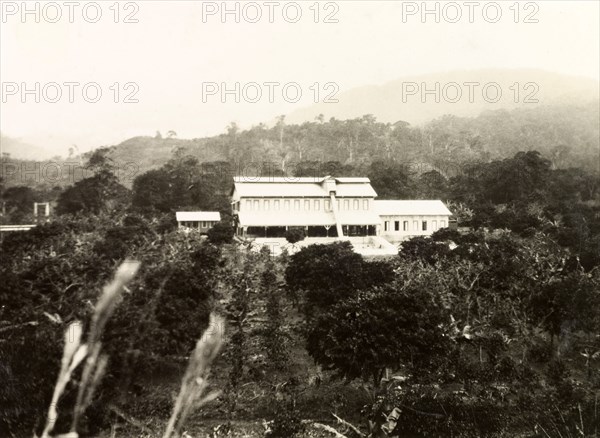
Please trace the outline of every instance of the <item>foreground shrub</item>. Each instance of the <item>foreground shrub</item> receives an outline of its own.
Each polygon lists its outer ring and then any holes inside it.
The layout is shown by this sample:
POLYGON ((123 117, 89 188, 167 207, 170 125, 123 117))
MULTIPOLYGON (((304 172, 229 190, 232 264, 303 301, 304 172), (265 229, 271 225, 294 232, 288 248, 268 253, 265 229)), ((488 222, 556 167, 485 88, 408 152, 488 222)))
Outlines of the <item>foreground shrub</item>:
MULTIPOLYGON (((209 325, 209 315, 213 306, 221 259, 219 248, 204 243, 198 238, 181 236, 177 233, 158 235, 145 222, 132 218, 124 220, 124 227, 139 230, 123 236, 114 225, 114 218, 99 217, 80 219, 68 219, 18 235, 1 248, 0 281, 0 375, 5 385, 0 385, 0 437, 37 427, 51 399, 55 376, 47 371, 59 368, 61 341, 65 327, 74 320, 89 320, 101 285, 110 278, 120 255, 129 254, 141 260, 143 266, 139 275, 122 296, 120 305, 107 325, 103 338, 103 349, 110 357, 103 380, 88 412, 81 420, 81 429, 93 434, 110 425, 110 407, 115 406, 126 411, 135 400, 136 390, 160 364, 173 363, 173 357, 187 356, 193 349, 198 336, 209 325), (97 253, 101 245, 107 245, 108 235, 116 245, 120 235, 127 242, 109 257, 97 253)), ((76 393, 68 386, 58 406, 73 403, 76 393)), ((58 419, 57 428, 68 427, 69 418, 63 417, 58 419)))
POLYGON ((304 229, 302 228, 289 228, 285 233, 285 237, 288 242, 292 244, 294 244, 305 239, 306 237, 306 233, 304 229))
POLYGON ((372 381, 374 388, 378 386, 385 369, 404 366, 416 372, 424 373, 435 364, 434 358, 444 356, 449 348, 449 339, 447 329, 450 319, 441 302, 422 285, 415 287, 408 287, 395 283, 361 293, 355 298, 347 299, 333 306, 318 316, 308 329, 307 350, 316 362, 326 369, 334 370, 344 377, 350 379, 360 378, 372 381))
POLYGON ((293 403, 280 405, 277 409, 274 418, 270 424, 265 434, 265 437, 272 438, 293 438, 298 436, 304 432, 306 428, 306 426, 303 422, 298 411, 293 407, 293 403))
POLYGON ((216 224, 210 229, 208 230, 207 234, 209 241, 213 244, 218 245, 231 243, 233 239, 234 231, 233 227, 229 224, 225 222, 221 221, 216 224))

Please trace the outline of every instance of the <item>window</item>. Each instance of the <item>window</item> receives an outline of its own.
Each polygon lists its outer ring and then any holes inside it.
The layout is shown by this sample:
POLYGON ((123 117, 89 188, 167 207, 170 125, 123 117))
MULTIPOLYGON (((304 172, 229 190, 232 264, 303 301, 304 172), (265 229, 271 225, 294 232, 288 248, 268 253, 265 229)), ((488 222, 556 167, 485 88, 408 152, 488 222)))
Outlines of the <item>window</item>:
POLYGON ((252 210, 252 201, 250 200, 246 200, 246 209, 250 211, 252 210))
POLYGON ((423 231, 427 231, 427 221, 422 221, 422 229, 423 231))
POLYGON ((441 220, 440 223, 440 228, 445 228, 446 226, 445 220, 441 220))
POLYGON ((325 210, 327 211, 331 211, 331 201, 329 200, 325 200, 325 210))
POLYGON ((207 228, 208 225, 206 221, 203 221, 202 224, 202 228, 207 228))
POLYGON ((269 211, 270 209, 270 200, 264 200, 264 209, 265 211, 269 211))
POLYGON ((314 210, 316 211, 320 210, 320 200, 315 200, 314 203, 314 210))
POLYGON ((353 202, 353 208, 354 210, 358 210, 359 209, 360 203, 358 199, 355 199, 353 202))
POLYGON ((295 211, 299 211, 300 209, 300 200, 294 200, 294 209, 295 211))
POLYGON ((290 200, 286 200, 288 199, 284 200, 284 209, 287 211, 291 210, 290 209, 290 200))
POLYGON ((395 221, 395 231, 399 231, 400 229, 400 221, 395 221))
POLYGON ((363 209, 365 210, 369 210, 369 200, 365 199, 364 201, 363 199, 363 209))
POLYGON ((413 221, 413 227, 414 231, 418 231, 419 227, 418 229, 418 221, 414 220, 416 221, 413 221))
POLYGON ((434 220, 432 222, 432 230, 435 231, 437 230, 437 222, 438 221, 434 220))
POLYGON ((311 204, 310 200, 305 200, 304 203, 304 209, 305 211, 309 211, 310 209, 310 204, 311 204))
POLYGON ((348 211, 349 209, 350 211, 350 203, 348 199, 344 200, 344 210, 348 211))
POLYGON ((409 223, 408 221, 403 221, 403 231, 408 231, 409 223))
POLYGON ((259 211, 260 209, 260 201, 258 200, 254 200, 254 209, 255 211, 259 211))
POLYGON ((384 229, 385 231, 389 231, 390 223, 389 221, 385 221, 384 224, 384 229))
POLYGON ((280 211, 280 200, 274 200, 274 210, 278 211, 279 209, 280 211))

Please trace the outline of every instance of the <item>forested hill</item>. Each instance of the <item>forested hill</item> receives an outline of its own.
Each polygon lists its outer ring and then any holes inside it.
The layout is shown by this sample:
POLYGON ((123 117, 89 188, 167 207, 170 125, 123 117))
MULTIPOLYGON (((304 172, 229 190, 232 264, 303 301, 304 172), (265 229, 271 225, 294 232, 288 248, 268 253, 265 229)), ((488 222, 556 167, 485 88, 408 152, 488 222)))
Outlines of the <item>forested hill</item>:
POLYGON ((242 131, 233 124, 227 127, 226 133, 215 137, 189 140, 157 137, 135 137, 111 148, 111 157, 118 163, 136 162, 140 174, 152 168, 158 168, 170 159, 174 150, 182 147, 185 153, 196 157, 201 161, 225 161, 238 164, 271 162, 275 169, 287 171, 299 162, 306 161, 328 162, 336 161, 359 170, 376 160, 430 163, 459 163, 487 161, 493 159, 511 157, 518 151, 537 150, 550 160, 555 168, 578 167, 598 172, 599 160, 599 101, 578 105, 544 106, 506 110, 487 111, 474 118, 445 115, 421 127, 414 127, 406 122, 380 123, 372 115, 346 120, 316 118, 314 122, 306 122, 300 125, 287 123, 283 118, 272 127, 261 125, 242 131))

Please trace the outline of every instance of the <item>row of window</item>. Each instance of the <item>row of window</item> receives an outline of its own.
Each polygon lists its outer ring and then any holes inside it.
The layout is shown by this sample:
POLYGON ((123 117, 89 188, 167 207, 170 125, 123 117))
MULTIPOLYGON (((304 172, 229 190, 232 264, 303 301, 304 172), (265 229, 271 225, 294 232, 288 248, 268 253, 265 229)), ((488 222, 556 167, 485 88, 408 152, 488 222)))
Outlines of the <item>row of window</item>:
MULTIPOLYGON (((331 211, 331 200, 309 199, 287 199, 281 200, 277 199, 273 200, 267 199, 261 200, 257 199, 253 200, 248 199, 244 201, 244 211, 278 211, 283 209, 285 211, 300 211, 301 209, 304 211, 320 211, 322 207, 327 211, 331 211)), ((337 204, 338 210, 360 210, 362 205, 362 210, 369 210, 369 200, 365 199, 361 200, 357 199, 337 199, 337 204)), ((239 202, 234 206, 239 210, 239 202)))
MULTIPOLYGON (((409 221, 405 219, 402 223, 402 231, 408 232, 409 231, 428 231, 428 220, 423 220, 419 225, 419 221, 415 220, 412 221, 412 229, 409 228, 409 221)), ((384 231, 392 231, 392 221, 384 221, 384 231)), ((401 231, 401 221, 393 221, 393 231, 401 231)), ((431 230, 434 231, 438 230, 438 220, 431 220, 431 230)), ((439 220, 439 228, 446 228, 446 220, 439 220)))
POLYGON ((181 221, 183 222, 179 222, 180 226, 191 228, 199 228, 199 224, 201 224, 201 228, 206 228, 213 225, 215 223, 211 221, 201 221, 203 222, 197 221, 181 221))

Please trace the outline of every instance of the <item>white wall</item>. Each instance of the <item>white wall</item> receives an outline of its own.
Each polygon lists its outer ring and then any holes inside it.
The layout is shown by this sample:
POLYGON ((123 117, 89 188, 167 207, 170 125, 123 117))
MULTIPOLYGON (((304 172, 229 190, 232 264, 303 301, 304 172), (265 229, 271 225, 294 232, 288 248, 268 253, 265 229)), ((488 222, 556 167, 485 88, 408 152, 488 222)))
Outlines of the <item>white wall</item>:
POLYGON ((381 216, 382 221, 380 227, 381 236, 393 241, 401 241, 416 236, 429 236, 439 229, 448 227, 449 220, 450 216, 444 215, 431 216, 415 215, 413 216, 381 216), (422 225, 425 220, 427 223, 427 230, 424 231, 422 225), (404 231, 404 222, 408 220, 408 229, 404 231), (399 230, 396 230, 396 222, 399 222, 399 230), (385 225, 388 221, 388 229, 385 231, 385 225))
MULTIPOLYGON (((243 198, 239 200, 240 202, 240 211, 244 212, 255 211, 299 211, 303 212, 310 211, 331 211, 329 204, 329 198, 243 198)), ((373 206, 373 198, 337 198, 339 211, 369 211, 373 206)))

